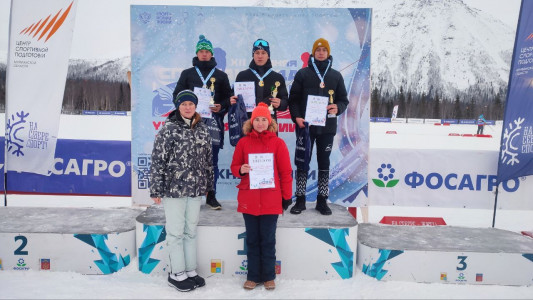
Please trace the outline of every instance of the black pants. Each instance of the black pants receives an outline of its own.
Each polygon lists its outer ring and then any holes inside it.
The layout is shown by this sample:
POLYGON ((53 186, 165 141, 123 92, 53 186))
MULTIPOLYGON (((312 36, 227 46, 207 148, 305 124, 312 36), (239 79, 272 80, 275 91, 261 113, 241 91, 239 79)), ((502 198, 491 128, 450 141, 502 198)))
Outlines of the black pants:
POLYGON ((275 247, 276 243, 275 237, 276 233, 278 215, 264 215, 256 216, 243 213, 246 230, 246 238, 248 265, 247 281, 248 280, 258 283, 273 280, 274 280, 276 276, 275 271, 276 251, 275 247))
POLYGON ((310 131, 311 154, 313 150, 315 142, 316 144, 316 150, 318 169, 321 170, 329 170, 330 164, 330 156, 333 146, 334 134, 325 134, 317 135, 311 132, 310 131))
MULTIPOLYGON (((327 197, 329 194, 329 177, 330 157, 333 146, 334 134, 323 134, 317 135, 310 131, 311 154, 313 150, 315 142, 316 144, 316 150, 318 170, 318 194, 327 197)), ((307 172, 297 168, 296 196, 302 196, 306 194, 307 176, 307 172)))
POLYGON ((483 133, 484 125, 478 125, 477 134, 481 134, 482 135, 483 133))

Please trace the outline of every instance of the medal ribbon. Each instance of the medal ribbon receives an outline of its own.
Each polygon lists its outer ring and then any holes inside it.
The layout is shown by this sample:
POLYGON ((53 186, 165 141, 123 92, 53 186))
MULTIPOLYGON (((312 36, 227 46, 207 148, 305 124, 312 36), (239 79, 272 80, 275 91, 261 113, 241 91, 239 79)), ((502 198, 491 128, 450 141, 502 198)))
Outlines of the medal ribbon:
POLYGON ((250 69, 260 81, 260 82, 272 72, 272 68, 271 68, 261 77, 254 69, 250 68, 250 69))
POLYGON ((204 78, 200 71, 198 67, 195 66, 195 68, 200 78, 203 83, 203 87, 207 87, 207 83, 209 79, 210 79, 213 74, 215 70, 215 67, 211 70, 206 79, 204 79, 204 78))
POLYGON ((321 84, 324 84, 324 78, 331 65, 331 60, 328 60, 328 65, 325 71, 323 77, 320 73, 315 63, 315 60, 313 56, 312 58, 312 64, 321 82, 321 84))

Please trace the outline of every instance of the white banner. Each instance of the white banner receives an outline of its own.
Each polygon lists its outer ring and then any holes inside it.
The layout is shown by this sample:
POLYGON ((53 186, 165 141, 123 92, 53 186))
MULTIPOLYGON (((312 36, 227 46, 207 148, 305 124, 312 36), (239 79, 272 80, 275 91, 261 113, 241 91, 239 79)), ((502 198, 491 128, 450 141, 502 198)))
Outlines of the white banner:
POLYGON ((48 175, 53 164, 62 103, 68 67, 77 1, 71 0, 12 0, 11 12, 8 59, 7 66, 6 119, 6 170, 20 171, 48 175))
MULTIPOLYGON (((478 209, 492 209, 494 205, 494 192, 496 188, 496 177, 498 152, 494 151, 435 149, 397 149, 373 148, 369 163, 369 205, 398 206, 469 208, 478 209)), ((533 210, 529 195, 533 194, 533 176, 508 180, 502 183, 499 190, 498 203, 498 209, 533 210)))
POLYGON ((392 114, 391 119, 396 119, 398 111, 398 107, 400 106, 396 105, 395 105, 393 109, 393 110, 392 114))

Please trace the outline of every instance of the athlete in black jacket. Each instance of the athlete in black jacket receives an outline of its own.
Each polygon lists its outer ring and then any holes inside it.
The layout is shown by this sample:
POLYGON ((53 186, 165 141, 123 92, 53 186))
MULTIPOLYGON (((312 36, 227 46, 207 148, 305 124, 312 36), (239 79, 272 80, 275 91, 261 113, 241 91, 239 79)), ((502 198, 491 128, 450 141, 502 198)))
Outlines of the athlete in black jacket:
POLYGON ((211 42, 201 35, 196 47, 196 55, 192 61, 193 67, 185 70, 182 72, 173 93, 174 99, 179 92, 187 89, 192 90, 196 87, 210 88, 214 84, 214 96, 215 107, 211 107, 212 119, 204 119, 204 121, 209 127, 213 126, 218 133, 214 137, 212 134, 213 165, 215 170, 213 189, 208 192, 206 200, 206 204, 213 209, 219 209, 222 207, 215 197, 216 191, 216 185, 219 173, 218 164, 218 158, 219 150, 223 148, 224 138, 224 124, 223 119, 228 110, 230 104, 229 99, 232 93, 228 77, 226 73, 216 68, 217 63, 213 55, 213 48, 211 42), (215 79, 214 83, 210 80, 215 79))
MULTIPOLYGON (((317 150, 318 176, 318 192, 316 208, 322 215, 330 215, 331 211, 327 204, 327 199, 329 195, 329 178, 330 156, 334 139, 337 129, 337 116, 341 115, 346 109, 349 103, 343 78, 341 73, 331 68, 333 58, 330 54, 330 48, 327 40, 320 38, 314 42, 312 53, 307 67, 300 70, 296 73, 291 89, 289 99, 289 107, 292 119, 300 128, 304 128, 306 108, 309 95, 332 97, 334 102, 327 106, 327 113, 335 117, 327 117, 325 126, 310 126, 311 152, 315 141, 317 150)), ((306 188, 308 175, 306 170, 297 169, 296 200, 296 204, 292 207, 290 213, 299 214, 306 209, 306 188)))
MULTIPOLYGON (((256 105, 262 102, 268 105, 272 105, 273 113, 272 118, 277 120, 276 111, 286 111, 288 104, 288 94, 284 77, 280 74, 274 71, 273 71, 270 59, 270 51, 268 42, 262 39, 259 39, 253 43, 253 49, 252 53, 253 59, 249 64, 249 68, 238 73, 235 82, 254 82, 256 99, 256 105), (272 92, 276 87, 277 82, 277 92, 276 97, 272 97, 272 92)), ((232 105, 236 103, 237 96, 233 96, 230 101, 232 105)), ((251 112, 248 112, 248 118, 251 118, 251 112)))

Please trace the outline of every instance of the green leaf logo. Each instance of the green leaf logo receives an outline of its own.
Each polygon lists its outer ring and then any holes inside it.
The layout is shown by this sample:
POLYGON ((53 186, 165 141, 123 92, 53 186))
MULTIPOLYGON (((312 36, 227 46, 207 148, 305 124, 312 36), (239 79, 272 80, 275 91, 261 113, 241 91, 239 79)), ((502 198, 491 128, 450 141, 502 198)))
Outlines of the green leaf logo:
POLYGON ((381 187, 385 187, 385 186, 384 182, 378 179, 372 179, 372 180, 376 186, 381 187))
POLYGON ((397 180, 392 180, 387 183, 386 186, 387 188, 392 187, 393 187, 398 184, 399 180, 400 179, 395 179, 397 180))

